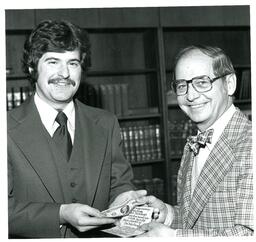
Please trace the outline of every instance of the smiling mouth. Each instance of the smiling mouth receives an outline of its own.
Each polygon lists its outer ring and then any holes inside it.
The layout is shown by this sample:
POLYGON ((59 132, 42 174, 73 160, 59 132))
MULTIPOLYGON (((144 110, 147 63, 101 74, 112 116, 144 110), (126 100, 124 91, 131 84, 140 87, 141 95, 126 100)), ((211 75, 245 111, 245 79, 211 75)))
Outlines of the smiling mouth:
POLYGON ((195 109, 203 107, 205 104, 206 103, 201 103, 203 104, 198 104, 190 105, 190 108, 195 109))
POLYGON ((50 79, 48 82, 48 84, 53 84, 61 86, 66 86, 70 85, 75 86, 76 84, 73 80, 69 79, 59 79, 55 78, 57 79, 50 79))

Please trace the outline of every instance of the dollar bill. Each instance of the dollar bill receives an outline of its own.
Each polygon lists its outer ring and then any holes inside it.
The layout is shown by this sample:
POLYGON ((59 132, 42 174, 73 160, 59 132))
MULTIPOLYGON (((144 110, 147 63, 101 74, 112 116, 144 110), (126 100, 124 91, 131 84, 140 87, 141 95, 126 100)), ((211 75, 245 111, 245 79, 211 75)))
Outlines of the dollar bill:
POLYGON ((136 206, 143 205, 144 203, 137 202, 136 200, 132 199, 133 200, 128 200, 126 201, 122 204, 108 209, 101 212, 102 216, 106 217, 110 217, 113 218, 125 216, 129 214, 136 206))

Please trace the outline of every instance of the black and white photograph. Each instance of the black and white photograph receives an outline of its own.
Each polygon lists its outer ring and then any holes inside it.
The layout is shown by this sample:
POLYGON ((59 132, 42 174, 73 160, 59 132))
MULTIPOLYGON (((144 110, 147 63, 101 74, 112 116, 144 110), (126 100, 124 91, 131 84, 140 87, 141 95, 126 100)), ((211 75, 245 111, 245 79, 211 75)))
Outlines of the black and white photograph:
POLYGON ((73 4, 26 4, 17 6, 10 3, 1 9, 1 17, 3 33, 2 75, 1 106, 3 117, 2 125, 1 158, 3 179, 2 204, 3 239, 13 239, 94 238, 108 240, 115 238, 140 239, 164 237, 169 240, 179 237, 241 237, 251 240, 254 236, 254 170, 253 160, 255 141, 253 109, 255 105, 253 91, 254 62, 253 23, 255 8, 253 2, 244 1, 211 1, 200 5, 202 1, 164 2, 153 1, 147 4, 119 4, 115 1, 110 4, 73 4))

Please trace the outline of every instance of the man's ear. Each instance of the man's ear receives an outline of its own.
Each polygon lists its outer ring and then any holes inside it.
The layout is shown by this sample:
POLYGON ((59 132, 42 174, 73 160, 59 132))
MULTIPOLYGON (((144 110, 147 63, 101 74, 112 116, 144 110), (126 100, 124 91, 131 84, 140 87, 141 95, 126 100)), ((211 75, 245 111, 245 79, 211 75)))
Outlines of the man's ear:
POLYGON ((226 76, 226 80, 228 95, 231 96, 235 93, 236 88, 237 84, 237 79, 235 74, 233 73, 234 74, 230 74, 226 76))

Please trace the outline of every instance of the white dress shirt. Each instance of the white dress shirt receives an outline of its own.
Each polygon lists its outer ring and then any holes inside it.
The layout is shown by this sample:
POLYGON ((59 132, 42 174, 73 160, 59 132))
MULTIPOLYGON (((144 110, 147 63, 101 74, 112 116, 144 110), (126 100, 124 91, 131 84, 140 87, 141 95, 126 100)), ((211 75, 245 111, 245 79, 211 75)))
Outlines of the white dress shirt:
MULTIPOLYGON (((44 126, 50 135, 52 137, 59 125, 55 120, 56 117, 59 111, 55 109, 39 97, 37 93, 35 93, 34 98, 35 104, 39 113, 42 122, 44 126)), ((72 101, 68 103, 64 110, 62 110, 66 115, 68 119, 67 122, 68 131, 69 131, 71 138, 72 144, 74 143, 75 125, 75 111, 74 102, 72 101)))
MULTIPOLYGON (((207 130, 212 129, 214 130, 211 143, 206 143, 206 145, 204 148, 200 148, 199 151, 198 155, 194 158, 192 171, 191 184, 191 196, 192 196, 196 183, 205 163, 210 153, 224 130, 226 126, 232 117, 236 110, 235 106, 231 105, 223 115, 210 127, 207 130)), ((198 130, 198 134, 200 133, 198 130)))
MULTIPOLYGON (((192 171, 191 188, 191 195, 192 195, 198 178, 208 157, 214 146, 223 132, 226 126, 232 117, 236 110, 235 106, 232 104, 220 118, 210 127, 207 129, 214 129, 212 140, 211 144, 207 143, 205 147, 206 148, 200 148, 199 152, 195 159, 194 159, 192 171)), ((166 203, 167 209, 167 215, 164 224, 168 226, 170 226, 172 223, 174 215, 173 207, 167 204, 166 203)))

